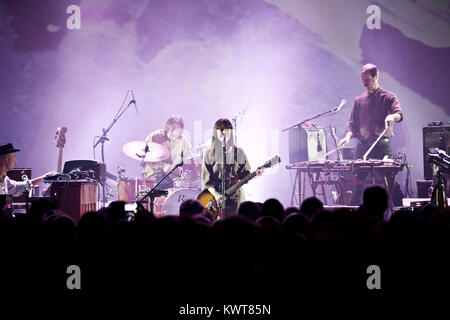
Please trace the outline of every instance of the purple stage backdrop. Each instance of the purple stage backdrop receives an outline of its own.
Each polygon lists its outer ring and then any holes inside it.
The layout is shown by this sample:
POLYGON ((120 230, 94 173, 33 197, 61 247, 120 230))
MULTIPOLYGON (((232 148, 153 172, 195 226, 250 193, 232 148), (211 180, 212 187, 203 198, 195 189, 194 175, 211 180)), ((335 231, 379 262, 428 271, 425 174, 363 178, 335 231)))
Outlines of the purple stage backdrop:
MULTIPOLYGON (((288 159, 288 135, 282 129, 337 106, 344 97, 348 102, 340 112, 315 121, 316 126, 336 125, 339 137, 344 136, 355 96, 364 92, 359 73, 362 64, 372 62, 380 67, 380 86, 397 94, 405 114, 404 121, 395 126, 394 151, 405 153, 412 168, 412 182, 423 178, 422 151, 422 127, 430 121, 448 121, 450 117, 450 1, 443 1, 272 0, 1 0, 0 5, 0 84, 1 96, 0 143, 11 141, 22 151, 17 154, 17 167, 32 167, 34 177, 56 168, 57 149, 53 139, 57 127, 67 126, 64 160, 94 159, 93 141, 112 121, 123 102, 127 105, 132 96, 124 97, 130 88, 134 91, 139 115, 132 105, 110 130, 105 148, 105 161, 109 172, 115 174, 118 166, 125 167, 127 176, 139 176, 139 163, 122 153, 122 146, 130 140, 143 140, 151 132, 162 127, 169 115, 178 114, 184 118, 188 135, 194 148, 209 140, 214 121, 220 117, 231 118, 239 114, 237 121, 238 144, 245 149, 253 169, 278 153, 283 163, 245 186, 248 200, 260 201, 274 197, 289 205, 294 173, 285 169, 288 159)), ((101 160, 100 145, 95 151, 96 160, 101 160)), ((333 140, 328 137, 328 150, 333 147, 333 140)), ((405 173, 399 177, 403 188, 405 173)), ((114 181, 108 181, 114 190, 114 181)))

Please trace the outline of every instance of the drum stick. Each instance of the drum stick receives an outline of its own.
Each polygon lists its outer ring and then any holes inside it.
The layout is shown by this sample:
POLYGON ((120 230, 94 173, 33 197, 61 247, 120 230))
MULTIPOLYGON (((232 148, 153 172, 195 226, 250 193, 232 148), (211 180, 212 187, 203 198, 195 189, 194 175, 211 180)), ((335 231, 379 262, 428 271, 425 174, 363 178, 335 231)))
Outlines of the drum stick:
POLYGON ((381 133, 377 139, 368 150, 363 156, 363 161, 366 161, 367 159, 368 154, 369 154, 381 138, 381 137, 385 134, 389 127, 386 127, 382 133, 381 133))
POLYGON ((330 151, 324 155, 320 158, 317 160, 323 160, 328 156, 341 149, 344 146, 341 146, 337 148, 330 151))

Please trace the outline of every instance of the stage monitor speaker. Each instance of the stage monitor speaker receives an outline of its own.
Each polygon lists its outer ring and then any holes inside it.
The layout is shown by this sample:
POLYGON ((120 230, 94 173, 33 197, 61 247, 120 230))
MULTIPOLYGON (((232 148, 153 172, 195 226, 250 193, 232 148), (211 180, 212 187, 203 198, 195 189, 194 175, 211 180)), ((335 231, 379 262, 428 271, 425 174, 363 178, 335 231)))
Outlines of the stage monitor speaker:
POLYGON ((98 161, 92 160, 72 160, 70 161, 66 161, 64 165, 63 172, 64 173, 68 173, 73 170, 76 169, 83 171, 93 170, 94 171, 95 179, 99 181, 105 181, 106 179, 106 165, 103 163, 98 161))
POLYGON ((431 198, 433 180, 418 180, 416 181, 417 187, 417 197, 420 198, 431 198))
POLYGON ((325 129, 317 127, 307 128, 299 126, 301 127, 296 127, 289 130, 289 162, 292 163, 306 161, 310 161, 317 160, 321 158, 325 155, 327 151, 326 138, 325 129))
POLYGON ((429 180, 433 179, 434 171, 436 171, 435 166, 427 162, 427 156, 429 152, 428 148, 438 148, 447 152, 447 154, 450 154, 450 125, 445 125, 429 126, 423 127, 423 153, 424 175, 424 179, 429 180))

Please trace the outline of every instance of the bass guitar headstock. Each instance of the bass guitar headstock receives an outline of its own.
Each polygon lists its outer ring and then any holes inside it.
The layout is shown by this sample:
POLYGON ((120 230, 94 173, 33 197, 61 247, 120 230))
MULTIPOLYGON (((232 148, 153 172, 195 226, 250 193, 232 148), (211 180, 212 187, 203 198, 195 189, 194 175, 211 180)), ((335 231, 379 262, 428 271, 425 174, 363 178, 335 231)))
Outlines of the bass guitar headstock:
POLYGON ((66 142, 65 135, 66 131, 67 133, 67 128, 65 127, 60 127, 56 129, 58 130, 57 131, 55 137, 55 141, 58 149, 59 148, 63 148, 66 142))

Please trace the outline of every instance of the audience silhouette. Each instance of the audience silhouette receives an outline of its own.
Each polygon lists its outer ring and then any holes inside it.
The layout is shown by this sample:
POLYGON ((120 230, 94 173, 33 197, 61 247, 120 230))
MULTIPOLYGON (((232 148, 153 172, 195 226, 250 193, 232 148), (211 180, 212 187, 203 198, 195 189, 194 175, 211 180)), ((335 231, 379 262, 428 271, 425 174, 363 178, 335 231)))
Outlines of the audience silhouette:
POLYGON ((4 262, 0 264, 2 274, 19 274, 19 280, 5 281, 5 286, 19 291, 26 290, 31 283, 67 293, 65 267, 75 263, 85 270, 84 290, 96 294, 100 292, 115 293, 137 289, 149 292, 155 297, 187 298, 195 288, 204 297, 220 297, 230 290, 238 297, 277 296, 285 286, 319 294, 324 290, 330 293, 343 288, 349 288, 355 292, 366 292, 367 266, 375 264, 387 270, 383 285, 386 290, 443 287, 448 283, 448 264, 445 259, 450 241, 450 213, 448 209, 439 209, 431 205, 413 210, 404 208, 393 213, 388 221, 382 215, 388 208, 388 194, 382 187, 372 186, 365 189, 362 206, 357 211, 347 208, 325 209, 321 201, 314 197, 306 199, 299 208, 291 206, 285 210, 277 199, 268 199, 262 204, 245 200, 239 207, 236 215, 222 220, 214 220, 197 200, 189 199, 181 204, 178 216, 152 217, 148 211, 140 209, 135 213, 125 212, 125 202, 112 202, 107 208, 83 214, 77 224, 49 201, 44 198, 32 204, 29 215, 0 218, 0 239, 4 245, 2 256, 4 262), (31 260, 40 264, 31 275, 28 268, 31 260), (426 273, 425 280, 417 278, 426 273))

